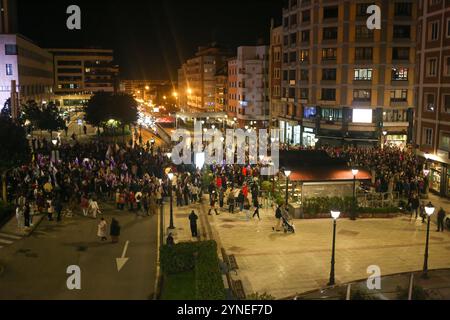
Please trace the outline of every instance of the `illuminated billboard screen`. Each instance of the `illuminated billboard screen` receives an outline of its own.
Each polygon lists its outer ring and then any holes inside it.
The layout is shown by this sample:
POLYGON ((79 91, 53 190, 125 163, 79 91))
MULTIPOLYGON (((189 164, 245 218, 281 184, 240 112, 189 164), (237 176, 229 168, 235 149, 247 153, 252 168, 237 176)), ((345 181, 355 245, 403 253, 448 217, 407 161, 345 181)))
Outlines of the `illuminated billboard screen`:
POLYGON ((353 115, 352 122, 355 123, 372 123, 372 110, 370 109, 353 109, 353 115))

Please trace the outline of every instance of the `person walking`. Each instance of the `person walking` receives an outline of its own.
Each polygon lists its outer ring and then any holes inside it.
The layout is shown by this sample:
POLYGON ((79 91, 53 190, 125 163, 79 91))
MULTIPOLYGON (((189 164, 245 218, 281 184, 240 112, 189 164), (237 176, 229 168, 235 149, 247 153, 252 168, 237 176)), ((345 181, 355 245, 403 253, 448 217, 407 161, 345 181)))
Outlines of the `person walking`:
POLYGON ((88 210, 91 215, 92 213, 92 217, 95 219, 97 218, 97 214, 101 213, 99 206, 95 198, 92 198, 89 203, 89 208, 88 210))
POLYGON ((82 210, 84 216, 86 216, 88 215, 89 201, 85 194, 84 193, 81 197, 80 206, 82 210))
POLYGON ((119 222, 114 218, 113 218, 111 223, 110 230, 110 234, 112 243, 118 243, 121 230, 121 228, 119 222))
POLYGON ((189 216, 190 226, 192 237, 198 237, 197 227, 197 223, 198 217, 195 213, 193 209, 191 213, 189 216))
POLYGON ((210 208, 208 212, 208 215, 211 215, 211 211, 215 210, 216 215, 220 215, 219 214, 216 208, 216 199, 215 192, 214 192, 211 197, 210 204, 210 208))
POLYGON ((254 207, 256 208, 252 217, 253 218, 255 218, 256 215, 260 221, 261 219, 259 213, 259 202, 257 198, 255 198, 254 201, 254 207))
POLYGON ((103 219, 105 218, 101 218, 101 219, 98 225, 97 235, 101 240, 102 241, 106 241, 107 239, 106 235, 107 229, 107 222, 103 219))
POLYGON ((438 227, 437 232, 444 232, 444 222, 446 214, 445 210, 441 207, 438 213, 437 219, 437 223, 438 227))
POLYGON ((24 209, 22 207, 18 206, 16 208, 16 215, 17 225, 19 229, 23 228, 24 224, 24 209))
POLYGON ((416 193, 412 198, 411 201, 411 208, 412 210, 411 215, 411 219, 415 211, 415 219, 417 220, 419 213, 420 202, 418 197, 416 193))
POLYGON ((228 201, 229 209, 228 208, 229 213, 235 214, 234 213, 235 201, 234 192, 233 188, 232 187, 229 193, 227 203, 228 201))
POLYGON ((166 245, 171 246, 175 245, 174 239, 172 235, 172 233, 169 233, 166 239, 166 245))
POLYGON ((47 211, 48 219, 49 221, 53 221, 53 217, 54 209, 53 201, 50 199, 48 199, 47 202, 47 211))
POLYGON ((422 202, 419 209, 420 211, 420 215, 422 219, 422 223, 425 223, 426 215, 425 208, 425 204, 426 203, 422 202))
POLYGON ((25 228, 29 228, 30 227, 31 215, 31 207, 29 202, 27 200, 27 202, 23 211, 23 215, 24 223, 25 228))
POLYGON ((57 216, 57 220, 55 221, 60 222, 61 220, 61 215, 63 208, 61 198, 58 196, 55 201, 55 209, 57 216))

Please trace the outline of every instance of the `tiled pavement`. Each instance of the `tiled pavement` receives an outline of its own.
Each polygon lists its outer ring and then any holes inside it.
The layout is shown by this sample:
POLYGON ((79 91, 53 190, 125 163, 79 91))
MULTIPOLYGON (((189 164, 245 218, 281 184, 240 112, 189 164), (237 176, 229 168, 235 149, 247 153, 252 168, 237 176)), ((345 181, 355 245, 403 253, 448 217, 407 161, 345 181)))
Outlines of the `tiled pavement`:
MULTIPOLYGON (((327 285, 330 269, 332 230, 332 219, 306 220, 295 220, 297 234, 287 234, 271 231, 275 222, 273 210, 261 210, 261 221, 254 219, 247 222, 243 213, 234 215, 224 212, 219 216, 208 217, 214 237, 227 253, 235 255, 239 266, 238 274, 244 285, 246 293, 259 292, 268 292, 277 298, 281 298, 323 287, 327 285)), ((367 268, 371 265, 378 265, 383 275, 421 270, 423 262, 426 226, 419 221, 411 221, 408 216, 391 219, 361 219, 354 221, 344 219, 338 220, 336 251, 336 283, 345 283, 368 277, 367 268)), ((430 241, 429 269, 450 268, 450 232, 437 233, 432 225, 430 241)))

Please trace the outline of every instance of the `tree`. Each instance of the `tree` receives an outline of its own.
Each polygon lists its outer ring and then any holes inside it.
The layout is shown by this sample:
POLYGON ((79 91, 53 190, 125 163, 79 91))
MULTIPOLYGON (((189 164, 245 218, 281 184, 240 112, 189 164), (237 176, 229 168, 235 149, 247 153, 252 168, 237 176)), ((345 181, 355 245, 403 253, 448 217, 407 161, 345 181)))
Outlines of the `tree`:
POLYGON ((138 116, 138 110, 137 112, 138 105, 135 99, 131 95, 125 94, 118 94, 113 97, 112 112, 115 118, 121 122, 122 126, 129 125, 136 123, 138 116))
POLYGON ((39 123, 39 129, 44 130, 49 131, 51 138, 53 131, 57 131, 65 129, 66 125, 64 120, 60 114, 56 104, 51 103, 41 109, 41 115, 39 123))
POLYGON ((37 129, 48 131, 52 137, 53 131, 57 131, 65 129, 66 125, 64 120, 60 114, 57 107, 54 103, 51 103, 46 106, 40 106, 34 101, 30 101, 22 107, 24 116, 23 117, 31 123, 31 126, 37 129))

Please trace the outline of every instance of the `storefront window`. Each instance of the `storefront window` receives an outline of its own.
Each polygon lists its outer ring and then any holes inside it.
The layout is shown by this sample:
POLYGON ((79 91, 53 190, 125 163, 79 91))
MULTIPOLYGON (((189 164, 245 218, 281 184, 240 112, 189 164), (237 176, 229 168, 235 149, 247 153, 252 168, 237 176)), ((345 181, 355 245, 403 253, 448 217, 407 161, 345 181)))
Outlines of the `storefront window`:
POLYGON ((432 163, 430 167, 431 171, 430 169, 431 180, 430 189, 434 190, 436 192, 440 192, 441 182, 442 168, 440 164, 432 163))

